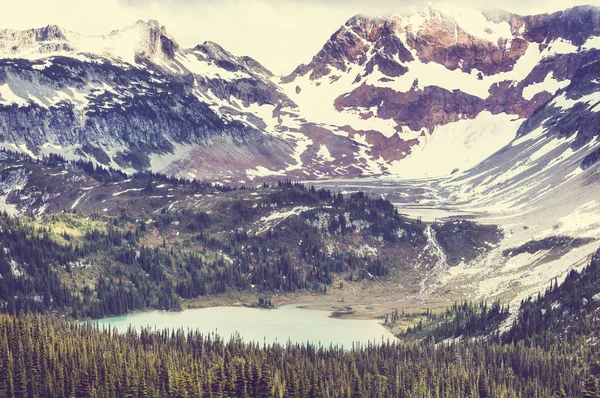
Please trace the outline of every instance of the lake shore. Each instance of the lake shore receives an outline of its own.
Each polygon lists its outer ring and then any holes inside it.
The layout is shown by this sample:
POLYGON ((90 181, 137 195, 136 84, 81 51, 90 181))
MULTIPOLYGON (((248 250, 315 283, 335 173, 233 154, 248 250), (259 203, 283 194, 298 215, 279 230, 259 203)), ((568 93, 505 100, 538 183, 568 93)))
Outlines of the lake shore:
POLYGON ((179 329, 198 332, 206 336, 217 335, 224 339, 240 337, 245 342, 286 344, 290 342, 296 344, 312 343, 326 347, 331 345, 351 348, 355 343, 364 344, 389 340, 395 340, 396 336, 376 319, 340 319, 333 317, 322 311, 306 311, 298 306, 292 306, 269 310, 244 306, 228 306, 187 309, 183 311, 156 311, 138 312, 120 316, 100 319, 92 322, 102 328, 107 327, 122 332, 134 329, 148 328, 152 330, 179 329))
MULTIPOLYGON (((327 312, 331 318, 354 320, 367 320, 376 319, 383 325, 386 317, 395 311, 407 314, 420 314, 428 310, 435 312, 443 311, 454 303, 454 298, 448 297, 430 297, 426 300, 422 300, 397 289, 385 282, 364 281, 357 283, 344 283, 343 287, 328 287, 327 294, 321 294, 303 291, 294 293, 274 294, 269 296, 274 309, 286 306, 293 306, 306 310, 327 312)), ((231 292, 220 295, 202 297, 182 301, 182 309, 191 309, 215 307, 258 307, 258 299, 266 295, 247 292, 231 292)), ((422 317, 416 316, 411 319, 398 322, 394 325, 384 325, 390 332, 397 334, 416 324, 422 317)))

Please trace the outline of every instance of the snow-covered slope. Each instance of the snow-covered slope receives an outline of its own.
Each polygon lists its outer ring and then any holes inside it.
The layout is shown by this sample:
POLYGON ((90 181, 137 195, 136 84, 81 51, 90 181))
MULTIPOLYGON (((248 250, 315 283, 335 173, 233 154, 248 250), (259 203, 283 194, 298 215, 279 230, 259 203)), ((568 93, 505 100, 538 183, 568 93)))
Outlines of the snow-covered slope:
POLYGON ((506 146, 470 170, 432 183, 438 206, 452 206, 477 215, 477 221, 502 226, 505 237, 498 247, 477 261, 463 264, 449 270, 437 281, 442 288, 472 296, 490 297, 500 295, 517 303, 523 298, 546 288, 554 278, 564 279, 569 270, 587 265, 592 254, 597 250, 600 237, 600 192, 598 154, 600 150, 598 105, 600 101, 597 76, 600 71, 600 62, 594 61, 579 69, 573 76, 569 85, 559 90, 553 98, 522 125, 515 138, 506 146))
POLYGON ((85 36, 53 26, 23 31, 0 30, 0 134, 4 146, 37 155, 54 151, 69 157, 82 157, 129 170, 149 169, 179 176, 238 183, 270 179, 315 179, 386 175, 401 178, 433 177, 465 172, 511 142, 520 127, 531 120, 561 90, 567 90, 576 73, 600 56, 600 10, 593 7, 578 7, 550 15, 520 16, 504 12, 483 12, 443 6, 428 6, 379 17, 354 16, 334 34, 312 61, 284 77, 277 77, 252 58, 232 54, 215 43, 207 42, 185 50, 157 21, 144 22, 101 36, 85 36))
POLYGON ((598 8, 578 7, 550 15, 523 17, 503 12, 486 13, 454 7, 429 7, 382 17, 355 16, 336 32, 309 64, 300 66, 282 81, 287 94, 298 106, 297 113, 337 134, 343 125, 363 133, 367 142, 365 152, 380 165, 378 171, 404 177, 426 177, 447 175, 458 169, 464 172, 510 142, 519 126, 539 109, 559 90, 566 87, 579 68, 597 58, 599 44, 598 8), (396 144, 402 140, 403 146, 392 152, 381 153, 377 147, 396 144), (562 28, 550 31, 548 27, 556 25, 562 28))
MULTIPOLYGON (((279 104, 288 100, 271 81, 271 73, 250 57, 235 57, 214 43, 205 43, 192 49, 182 49, 157 21, 138 21, 135 25, 100 36, 87 36, 52 26, 24 31, 0 30, 0 129, 2 146, 37 156, 50 153, 58 153, 68 158, 89 158, 99 163, 131 171, 149 168, 195 178, 220 179, 223 175, 206 173, 193 167, 182 169, 184 155, 221 141, 228 149, 252 152, 252 148, 262 147, 266 153, 281 152, 272 162, 280 169, 293 161, 294 145, 265 133, 265 123, 250 108, 258 110, 261 106, 279 104)), ((229 162, 238 182, 249 166, 225 153, 215 159, 215 167, 222 169, 229 162)))
MULTIPOLYGON (((453 266, 425 269, 421 281, 422 291, 427 291, 435 301, 498 297, 517 306, 522 299, 546 289, 555 278, 561 281, 571 269, 585 267, 598 248, 600 237, 600 129, 600 60, 585 60, 576 66, 569 80, 562 87, 552 86, 553 95, 525 120, 513 117, 504 120, 488 111, 482 111, 472 122, 485 118, 475 129, 442 130, 454 124, 436 128, 422 147, 413 147, 412 153, 398 165, 400 176, 402 167, 409 167, 404 173, 407 179, 428 170, 433 176, 437 168, 447 167, 441 159, 449 159, 449 154, 462 153, 464 157, 455 161, 469 163, 468 151, 459 152, 469 138, 487 134, 498 140, 499 150, 490 145, 487 158, 476 165, 442 178, 398 181, 397 177, 340 182, 336 181, 321 183, 328 188, 338 188, 347 192, 359 189, 382 196, 396 203, 401 213, 430 222, 449 216, 502 227, 504 238, 487 253, 474 259, 466 259, 453 266), (509 128, 513 129, 503 137, 500 133, 509 128)), ((582 55, 571 54, 567 59, 572 62, 582 55)), ((414 298, 426 300, 426 296, 414 298)), ((491 144, 489 140, 480 141, 491 144)))
POLYGON ((5 57, 32 59, 46 58, 50 55, 62 55, 76 57, 80 59, 103 57, 117 63, 125 63, 132 65, 146 57, 156 63, 163 64, 173 57, 177 49, 177 45, 173 38, 168 35, 164 26, 153 20, 146 22, 141 20, 132 26, 119 30, 113 31, 106 35, 97 36, 83 35, 73 31, 65 30, 55 25, 50 25, 42 28, 23 31, 5 30, 0 30, 0 54, 5 57))

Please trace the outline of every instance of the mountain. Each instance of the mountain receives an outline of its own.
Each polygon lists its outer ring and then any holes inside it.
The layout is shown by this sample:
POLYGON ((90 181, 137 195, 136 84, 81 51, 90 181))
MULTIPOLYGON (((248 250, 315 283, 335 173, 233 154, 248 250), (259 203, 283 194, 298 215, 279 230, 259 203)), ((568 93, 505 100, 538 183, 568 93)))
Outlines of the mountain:
MULTIPOLYGON (((0 80, 2 140, 5 147, 16 149, 38 156, 51 153, 59 153, 70 158, 84 158, 126 170, 163 169, 162 165, 181 159, 182 148, 188 153, 207 144, 229 146, 243 151, 249 148, 285 153, 288 143, 266 136, 261 130, 264 126, 255 116, 244 112, 245 106, 278 101, 285 98, 270 81, 270 73, 250 57, 234 57, 216 44, 208 42, 184 51, 156 21, 140 21, 131 27, 102 36, 85 36, 53 26, 25 31, 1 31, 0 36, 2 54, 0 80), (239 122, 234 118, 245 119, 246 123, 239 122)), ((225 178, 216 173, 213 178, 225 178)), ((193 164, 184 169, 189 172, 193 164)))
MULTIPOLYGON (((136 25, 101 36, 86 36, 54 26, 23 31, 0 30, 0 130, 4 147, 38 156, 50 153, 90 160, 127 171, 150 170, 183 177, 235 183, 286 178, 307 179, 387 175, 403 178, 442 176, 472 168, 514 140, 555 97, 582 89, 575 76, 594 73, 590 64, 597 59, 600 46, 599 8, 577 7, 552 14, 521 16, 501 11, 482 12, 442 6, 429 6, 380 17, 354 16, 337 30, 308 64, 297 67, 289 76, 277 77, 252 58, 234 55, 211 41, 187 49, 180 46, 157 21, 138 21, 136 25)), ((593 85, 585 90, 596 92, 593 85)))
POLYGON ((600 192, 598 181, 598 117, 597 108, 600 101, 598 84, 599 62, 593 60, 578 68, 573 74, 568 86, 557 91, 555 95, 521 124, 514 139, 507 145, 471 169, 433 183, 437 206, 459 208, 470 214, 477 214, 477 222, 499 225, 505 233, 502 243, 483 261, 453 270, 453 275, 444 278, 445 284, 458 286, 488 297, 513 291, 517 301, 543 289, 557 276, 562 279, 572 269, 581 269, 597 249, 597 240, 600 236, 600 210, 597 199, 600 192), (462 271, 470 273, 468 282, 462 275, 462 271))
POLYGON ((553 14, 523 17, 501 11, 491 12, 466 11, 450 7, 427 8, 376 18, 362 16, 353 17, 335 33, 309 64, 301 66, 283 80, 285 85, 295 86, 299 94, 290 96, 303 110, 301 96, 315 108, 308 119, 336 125, 332 132, 346 131, 355 138, 366 141, 367 151, 373 161, 380 160, 380 171, 405 178, 448 175, 457 169, 467 170, 512 141, 521 125, 563 89, 568 90, 572 79, 580 68, 598 58, 599 10, 593 7, 578 7, 553 14))
MULTIPOLYGON (((71 160, 81 159, 127 172, 146 170, 177 177, 248 186, 285 179, 299 180, 386 176, 373 182, 331 184, 328 188, 357 192, 369 184, 378 185, 370 192, 398 204, 413 202, 417 205, 460 210, 459 216, 502 229, 503 238, 482 243, 460 225, 424 228, 419 250, 427 254, 419 292, 459 295, 526 297, 547 285, 548 281, 586 263, 600 236, 600 211, 596 202, 599 150, 597 136, 600 70, 600 8, 577 7, 551 14, 521 16, 501 11, 483 12, 438 6, 429 6, 381 17, 354 16, 336 31, 309 63, 300 66, 287 76, 277 77, 253 58, 235 55, 211 41, 183 49, 158 21, 138 21, 136 25, 101 36, 85 36, 54 26, 27 31, 0 31, 0 135, 3 147, 39 158, 54 153, 71 160), (442 178, 397 183, 402 179, 434 176, 442 178)), ((72 208, 88 212, 128 210, 129 206, 117 202, 114 208, 101 201, 85 208, 90 198, 87 187, 48 178, 52 185, 26 186, 46 174, 28 174, 7 162, 0 181, 3 209, 13 214, 44 214, 72 208), (60 189, 74 190, 67 199, 60 189)), ((163 203, 167 208, 176 202, 190 199, 177 197, 163 203)), ((123 190, 140 188, 124 184, 123 190)))

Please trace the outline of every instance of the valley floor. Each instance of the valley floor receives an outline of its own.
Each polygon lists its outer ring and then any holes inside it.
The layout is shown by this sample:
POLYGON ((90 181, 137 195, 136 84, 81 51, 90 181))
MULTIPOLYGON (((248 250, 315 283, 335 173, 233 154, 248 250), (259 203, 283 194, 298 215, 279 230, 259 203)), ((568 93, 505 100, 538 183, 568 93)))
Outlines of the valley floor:
MULTIPOLYGON (((422 298, 415 294, 407 296, 405 289, 401 289, 389 282, 362 281, 355 283, 344 282, 343 288, 332 286, 324 295, 310 292, 285 293, 270 296, 271 302, 274 308, 291 305, 308 310, 326 311, 333 317, 344 319, 377 319, 384 323, 385 317, 396 311, 413 316, 393 325, 383 325, 389 328, 392 333, 396 334, 417 323, 426 311, 441 312, 456 302, 460 302, 465 297, 456 297, 451 295, 441 296, 430 296, 422 298)), ((245 292, 232 292, 220 295, 200 297, 182 302, 182 309, 233 306, 257 306, 259 295, 245 292)))
POLYGON ((429 301, 406 299, 410 307, 424 309, 462 300, 490 300, 498 298, 517 307, 520 301, 546 289, 556 278, 561 282, 572 269, 580 270, 587 264, 599 246, 600 226, 600 188, 594 171, 580 171, 576 162, 555 178, 537 181, 535 175, 513 183, 497 183, 493 181, 472 182, 478 171, 473 171, 462 177, 443 179, 401 181, 381 179, 370 179, 347 181, 315 181, 316 186, 350 193, 358 190, 387 199, 396 205, 400 213, 427 223, 434 223, 449 220, 471 220, 479 224, 498 226, 503 232, 503 239, 489 251, 475 259, 443 267, 435 273, 425 270, 420 297, 429 301))

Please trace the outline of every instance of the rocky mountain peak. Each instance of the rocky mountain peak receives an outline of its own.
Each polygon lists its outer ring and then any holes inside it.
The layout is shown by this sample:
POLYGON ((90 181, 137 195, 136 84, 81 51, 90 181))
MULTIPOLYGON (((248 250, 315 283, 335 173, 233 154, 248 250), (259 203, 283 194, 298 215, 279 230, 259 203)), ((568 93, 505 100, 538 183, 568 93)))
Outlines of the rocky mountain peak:
POLYGON ((22 30, 0 29, 0 53, 19 58, 37 59, 49 56, 68 53, 91 54, 98 56, 107 56, 133 64, 138 60, 158 58, 163 59, 173 59, 179 46, 175 40, 167 33, 166 28, 157 21, 153 20, 145 21, 139 20, 133 25, 124 29, 114 30, 106 35, 86 35, 64 29, 56 25, 50 25, 40 28, 22 30))
POLYGON ((249 71, 267 78, 273 77, 273 74, 266 68, 256 60, 248 56, 235 56, 218 44, 211 41, 206 41, 202 44, 196 45, 192 50, 196 56, 210 63, 213 63, 219 67, 230 72, 243 71, 249 71))
MULTIPOLYGON (((168 36, 171 40, 175 40, 167 33, 167 29, 166 26, 161 24, 158 20, 150 19, 146 21, 140 19, 132 26, 139 28, 144 29, 148 31, 154 31, 156 30, 160 31, 163 35, 168 36)), ((119 31, 118 29, 117 32, 119 31)))
POLYGON ((492 74, 508 70, 527 48, 518 40, 523 23, 515 20, 510 26, 507 22, 513 14, 487 14, 478 11, 455 9, 447 7, 429 5, 424 7, 406 9, 387 16, 372 17, 360 14, 352 17, 337 31, 331 37, 321 50, 308 65, 302 65, 284 80, 291 81, 297 76, 302 76, 309 72, 311 80, 316 80, 331 73, 335 69, 345 72, 349 64, 366 65, 368 75, 376 65, 388 71, 383 73, 391 78, 402 75, 408 62, 418 59, 423 63, 436 62, 451 70, 460 69, 466 72, 476 69, 485 74, 492 74), (481 57, 485 53, 489 53, 494 51, 498 54, 481 57))
POLYGON ((254 72, 270 78, 274 77, 274 74, 259 62, 253 58, 248 56, 242 56, 241 58, 242 62, 250 68, 254 72))
POLYGON ((4 29, 0 31, 0 53, 9 54, 28 54, 32 53, 43 54, 51 52, 69 50, 69 46, 67 42, 66 31, 56 25, 48 25, 44 27, 22 30, 4 29))
POLYGON ((161 28, 162 26, 164 29, 164 25, 161 25, 158 20, 150 19, 146 22, 142 21, 144 20, 139 20, 138 23, 140 22, 145 23, 149 26, 157 28, 161 28))
POLYGON ((151 20, 146 21, 138 21, 134 27, 140 36, 137 48, 135 48, 135 52, 136 56, 151 58, 158 56, 162 56, 168 59, 173 59, 179 46, 173 37, 168 34, 165 26, 160 24, 157 20, 151 20))
POLYGON ((199 51, 207 55, 211 58, 216 58, 223 59, 232 57, 232 54, 226 50, 218 44, 212 41, 205 41, 204 43, 196 45, 194 48, 195 51, 199 51))
POLYGON ((46 27, 35 29, 36 39, 38 41, 61 40, 65 40, 66 37, 62 29, 57 25, 47 25, 46 27))

